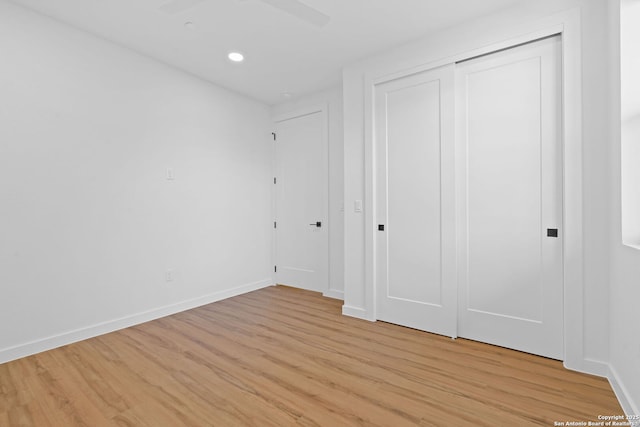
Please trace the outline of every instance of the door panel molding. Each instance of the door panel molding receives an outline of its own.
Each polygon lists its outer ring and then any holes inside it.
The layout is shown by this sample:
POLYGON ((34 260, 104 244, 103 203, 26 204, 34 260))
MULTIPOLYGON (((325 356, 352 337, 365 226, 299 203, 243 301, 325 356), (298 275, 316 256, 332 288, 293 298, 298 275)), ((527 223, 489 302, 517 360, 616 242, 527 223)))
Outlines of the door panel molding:
POLYGON ((452 337, 456 337, 457 296, 455 262, 455 248, 454 149, 454 65, 450 65, 376 85, 376 141, 375 154, 377 163, 376 222, 385 226, 376 233, 376 266, 377 300, 376 315, 378 319, 452 337))
POLYGON ((561 37, 556 36, 476 58, 458 65, 456 71, 456 184, 458 217, 459 309, 459 336, 558 359, 563 358, 563 309, 562 236, 550 237, 546 235, 547 226, 562 229, 561 116, 561 79, 562 69, 560 57, 561 37))

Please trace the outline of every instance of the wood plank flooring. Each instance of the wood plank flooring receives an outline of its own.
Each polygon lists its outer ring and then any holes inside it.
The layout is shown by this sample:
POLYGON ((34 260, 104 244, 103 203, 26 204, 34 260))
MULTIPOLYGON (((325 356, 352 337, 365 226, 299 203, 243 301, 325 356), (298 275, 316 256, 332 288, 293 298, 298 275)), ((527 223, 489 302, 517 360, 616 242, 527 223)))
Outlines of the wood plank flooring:
POLYGON ((381 322, 373 323, 341 316, 341 301, 326 299, 315 293, 279 286, 255 292, 5 364, 0 365, 0 426, 152 426, 392 426, 553 426, 555 421, 595 421, 598 415, 623 414, 607 380, 565 370, 559 362, 466 340, 442 337, 381 322))

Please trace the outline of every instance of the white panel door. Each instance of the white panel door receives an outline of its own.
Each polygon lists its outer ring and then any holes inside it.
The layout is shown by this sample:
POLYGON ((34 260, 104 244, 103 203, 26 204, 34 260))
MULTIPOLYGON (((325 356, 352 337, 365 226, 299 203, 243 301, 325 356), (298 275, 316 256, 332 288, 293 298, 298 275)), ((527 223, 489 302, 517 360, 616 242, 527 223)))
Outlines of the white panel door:
POLYGON ((562 191, 561 86, 561 41, 559 36, 546 39, 478 58, 459 64, 456 73, 457 172, 459 215, 459 336, 557 359, 563 359, 562 191))
POLYGON ((275 254, 277 271, 275 277, 277 283, 325 293, 328 289, 328 194, 326 117, 324 110, 278 122, 276 131, 277 139, 275 144, 276 180, 275 190, 276 232, 275 254))
POLYGON ((454 143, 453 137, 454 123, 453 66, 448 66, 377 85, 375 89, 376 219, 376 317, 381 320, 453 337, 456 333, 456 305, 457 291, 455 278, 454 143))

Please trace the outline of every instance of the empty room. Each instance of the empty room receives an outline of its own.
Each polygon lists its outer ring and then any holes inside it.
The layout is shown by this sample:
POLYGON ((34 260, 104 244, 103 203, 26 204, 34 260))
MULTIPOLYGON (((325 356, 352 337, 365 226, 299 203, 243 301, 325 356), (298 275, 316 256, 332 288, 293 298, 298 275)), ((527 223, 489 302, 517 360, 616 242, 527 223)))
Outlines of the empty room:
POLYGON ((640 426, 640 41, 640 0, 0 0, 0 427, 136 426, 640 426))

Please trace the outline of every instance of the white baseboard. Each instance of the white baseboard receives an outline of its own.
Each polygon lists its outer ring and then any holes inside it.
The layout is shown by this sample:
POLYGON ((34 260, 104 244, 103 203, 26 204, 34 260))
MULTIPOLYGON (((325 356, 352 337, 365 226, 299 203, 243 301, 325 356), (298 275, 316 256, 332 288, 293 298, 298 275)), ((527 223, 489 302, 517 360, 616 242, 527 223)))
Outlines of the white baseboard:
POLYGON ((577 362, 571 363, 565 360, 564 364, 565 368, 574 371, 583 373, 602 377, 607 378, 609 374, 609 365, 608 363, 592 359, 582 359, 577 362))
POLYGON ((67 332, 0 350, 0 364, 38 353, 122 329, 198 307, 260 289, 273 285, 271 278, 248 284, 181 302, 165 306, 90 326, 67 332))
MULTIPOLYGON (((640 409, 639 402, 634 402, 631 396, 614 367, 609 364, 609 373, 608 378, 611 386, 622 408, 626 415, 633 415, 635 416, 640 415, 640 409)), ((636 421, 636 426, 640 426, 640 422, 636 421)), ((634 426, 633 422, 631 425, 634 426)))
POLYGON ((323 296, 329 298, 341 300, 344 300, 344 293, 343 291, 335 290, 331 290, 331 289, 323 293, 323 296))
POLYGON ((368 313, 364 309, 357 307, 356 307, 344 305, 342 307, 342 314, 346 316, 357 318, 370 321, 374 321, 368 317, 368 313))

